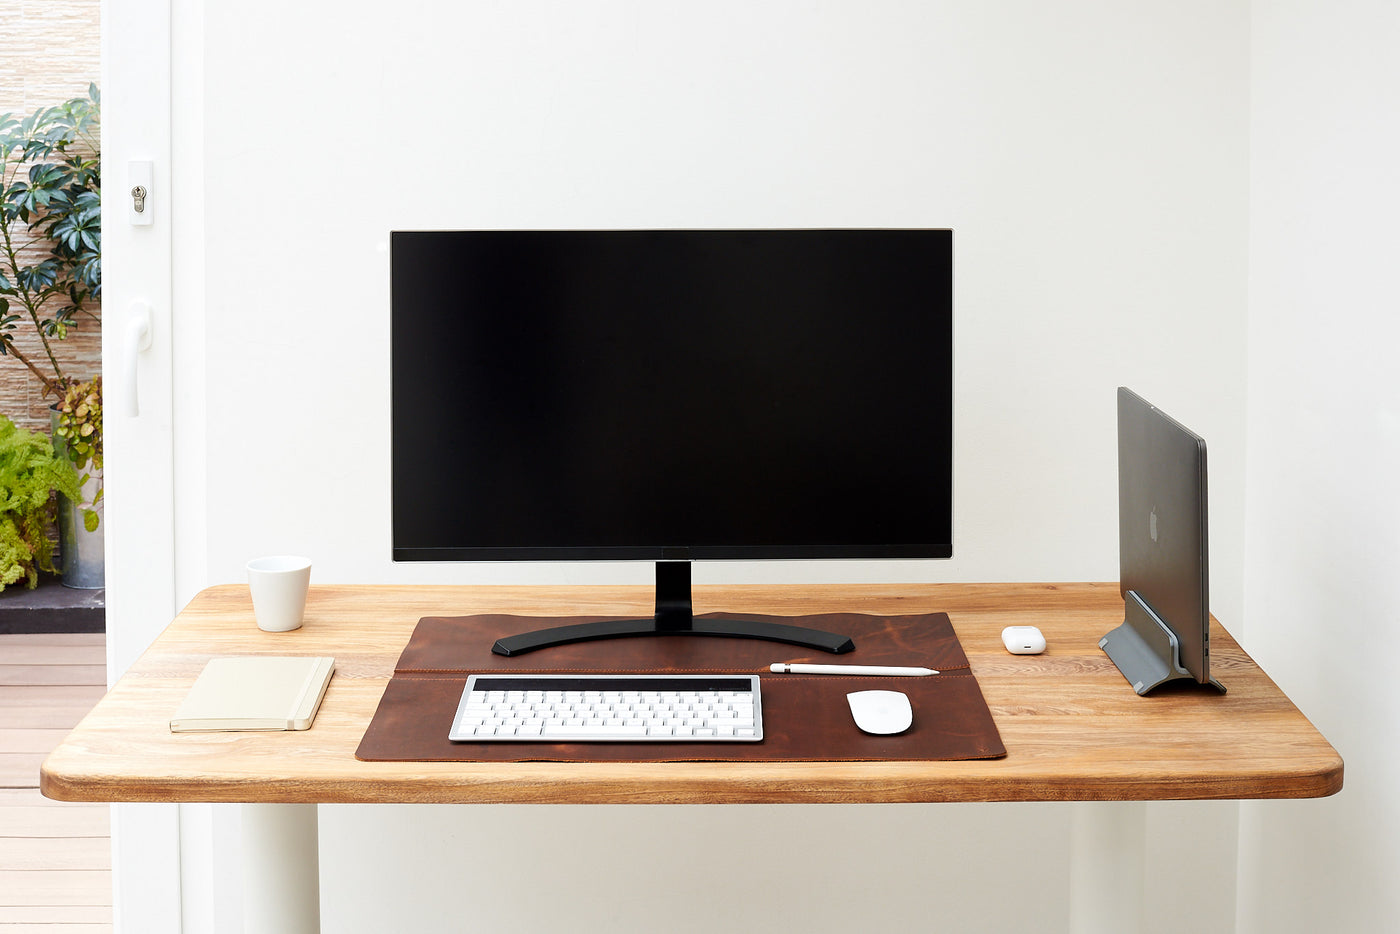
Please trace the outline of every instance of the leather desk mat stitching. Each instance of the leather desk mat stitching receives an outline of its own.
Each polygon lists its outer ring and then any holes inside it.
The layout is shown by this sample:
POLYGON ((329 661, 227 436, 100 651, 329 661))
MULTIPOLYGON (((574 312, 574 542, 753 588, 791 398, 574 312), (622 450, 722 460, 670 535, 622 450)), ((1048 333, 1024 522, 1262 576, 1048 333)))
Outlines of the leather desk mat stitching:
POLYGON ((413 632, 355 756, 364 761, 568 761, 656 762, 677 761, 913 761, 999 758, 1007 754, 966 656, 945 613, 895 617, 843 614, 790 617, 715 613, 706 617, 737 616, 846 633, 855 640, 856 651, 838 656, 760 640, 683 636, 610 639, 560 646, 512 658, 491 654, 490 647, 498 637, 551 626, 585 622, 606 617, 545 618, 496 615, 422 618, 413 632), (724 673, 761 674, 764 741, 756 743, 597 743, 451 742, 447 737, 468 673, 724 673), (871 737, 855 727, 844 695, 851 691, 889 688, 909 695, 915 722, 905 734, 871 737), (767 666, 775 661, 881 665, 924 665, 942 672, 928 678, 771 674, 767 666))

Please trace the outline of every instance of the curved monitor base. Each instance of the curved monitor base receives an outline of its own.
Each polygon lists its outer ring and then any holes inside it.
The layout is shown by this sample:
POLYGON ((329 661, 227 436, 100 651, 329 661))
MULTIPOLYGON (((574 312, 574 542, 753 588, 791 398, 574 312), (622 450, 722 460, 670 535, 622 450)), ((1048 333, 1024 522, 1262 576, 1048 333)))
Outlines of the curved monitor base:
POLYGON ((656 564, 656 613, 652 619, 625 619, 575 624, 523 633, 498 639, 491 649, 494 654, 512 656, 554 646, 601 639, 641 636, 713 636, 758 639, 794 645, 835 654, 854 651, 853 639, 841 634, 765 621, 721 618, 695 618, 692 613, 691 590, 691 569, 689 561, 661 561, 656 564))
POLYGON ((693 619, 689 628, 677 629, 664 628, 654 619, 624 619, 571 625, 540 630, 502 638, 495 642, 491 651, 497 655, 513 656, 540 649, 577 642, 611 638, 642 636, 715 636, 759 639, 790 644, 835 654, 847 653, 855 648, 849 636, 818 630, 752 620, 732 619, 693 619))

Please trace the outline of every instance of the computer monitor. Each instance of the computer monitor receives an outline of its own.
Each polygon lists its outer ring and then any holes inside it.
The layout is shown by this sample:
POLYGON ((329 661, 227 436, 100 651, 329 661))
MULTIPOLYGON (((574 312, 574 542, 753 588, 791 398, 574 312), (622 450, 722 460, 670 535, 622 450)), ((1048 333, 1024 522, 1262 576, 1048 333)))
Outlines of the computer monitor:
POLYGON ((1117 393, 1120 586, 1125 602, 1125 622, 1099 642, 1139 695, 1169 681, 1191 680, 1225 690, 1209 673, 1209 633, 1210 629, 1206 444, 1202 438, 1129 389, 1120 386, 1117 393))
POLYGON ((847 636, 741 620, 694 619, 690 608, 691 560, 948 558, 952 552, 952 231, 932 229, 621 230, 402 231, 391 234, 393 551, 395 561, 649 560, 657 563, 657 613, 653 620, 608 622, 503 640, 494 650, 505 655, 581 639, 652 633, 721 635, 771 639, 838 653, 852 648, 847 636))

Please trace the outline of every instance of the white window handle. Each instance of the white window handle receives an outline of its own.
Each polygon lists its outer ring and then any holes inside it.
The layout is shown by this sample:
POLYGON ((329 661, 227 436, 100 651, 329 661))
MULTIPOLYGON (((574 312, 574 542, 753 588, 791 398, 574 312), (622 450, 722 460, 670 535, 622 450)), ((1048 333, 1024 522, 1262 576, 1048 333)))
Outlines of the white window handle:
POLYGON ((123 359, 122 364, 123 384, 121 392, 125 414, 132 418, 139 415, 137 370, 139 354, 152 345, 151 325, 152 317, 150 304, 143 300, 135 300, 130 305, 123 338, 123 359))

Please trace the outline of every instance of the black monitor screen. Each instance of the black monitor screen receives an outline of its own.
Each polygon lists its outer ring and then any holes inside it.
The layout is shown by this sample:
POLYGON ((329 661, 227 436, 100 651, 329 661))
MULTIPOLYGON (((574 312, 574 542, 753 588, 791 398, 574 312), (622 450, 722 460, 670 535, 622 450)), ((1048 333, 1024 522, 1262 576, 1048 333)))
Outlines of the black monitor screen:
POLYGON ((947 557, 951 555, 952 317, 952 233, 946 230, 397 231, 392 235, 393 545, 395 560, 711 559, 947 557))

